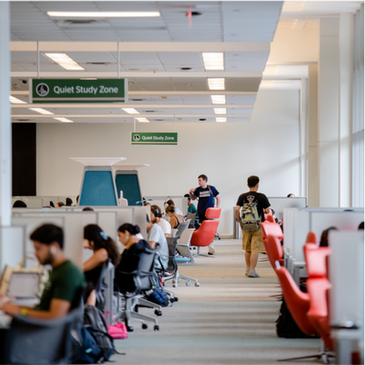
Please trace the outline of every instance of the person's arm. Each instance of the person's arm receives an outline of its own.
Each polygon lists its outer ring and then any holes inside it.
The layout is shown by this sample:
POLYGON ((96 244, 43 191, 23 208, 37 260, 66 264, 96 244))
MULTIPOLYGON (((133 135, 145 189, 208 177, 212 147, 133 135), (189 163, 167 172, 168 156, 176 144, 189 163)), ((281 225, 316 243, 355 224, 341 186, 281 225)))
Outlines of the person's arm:
POLYGON ((197 188, 193 188, 191 189, 190 189, 189 193, 190 197, 192 200, 196 200, 197 198, 197 197, 194 193, 196 189, 197 188))
POLYGON ((216 207, 218 208, 220 205, 220 197, 219 193, 216 197, 215 195, 216 201, 216 207))
POLYGON ((108 258, 108 253, 106 249, 102 248, 98 250, 97 250, 92 257, 87 260, 83 265, 83 268, 84 272, 89 271, 95 268, 100 265, 100 264, 105 262, 108 258))
POLYGON ((266 208, 263 208, 263 210, 265 214, 269 214, 270 212, 270 207, 266 208))
POLYGON ((171 235, 169 233, 164 233, 165 237, 167 238, 171 235))
POLYGON ((23 307, 7 302, 0 307, 5 313, 11 316, 24 315, 31 318, 44 319, 54 319, 59 318, 64 316, 68 313, 71 306, 71 303, 68 301, 60 299, 52 299, 50 305, 50 311, 40 311, 23 307))
POLYGON ((148 241, 152 249, 155 249, 156 245, 156 242, 154 241, 148 241))
POLYGON ((235 215, 238 222, 240 221, 240 209, 241 207, 237 205, 235 207, 235 215))

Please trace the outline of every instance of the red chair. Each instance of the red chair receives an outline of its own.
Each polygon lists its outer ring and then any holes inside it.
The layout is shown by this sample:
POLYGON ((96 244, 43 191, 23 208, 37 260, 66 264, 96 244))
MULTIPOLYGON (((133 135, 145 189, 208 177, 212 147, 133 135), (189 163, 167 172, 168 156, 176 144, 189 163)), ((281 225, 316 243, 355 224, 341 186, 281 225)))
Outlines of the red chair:
POLYGON ((328 258, 331 252, 329 247, 318 247, 314 244, 306 243, 303 248, 306 265, 307 272, 310 279, 315 278, 328 278, 328 258))
POLYGON ((204 220, 201 225, 197 230, 193 232, 190 242, 190 246, 196 246, 198 249, 198 255, 200 255, 200 247, 204 247, 209 246, 212 242, 216 233, 218 228, 219 222, 220 221, 216 218, 220 218, 221 208, 208 208, 206 211, 205 217, 210 220, 204 220))
POLYGON ((283 250, 279 239, 273 235, 269 235, 267 239, 265 240, 264 241, 265 248, 270 262, 274 270, 276 269, 275 261, 278 261, 282 267, 284 265, 283 252, 283 250))
POLYGON ((317 235, 313 232, 309 231, 311 232, 308 232, 306 240, 306 243, 312 243, 317 245, 317 247, 319 243, 318 240, 317 235))

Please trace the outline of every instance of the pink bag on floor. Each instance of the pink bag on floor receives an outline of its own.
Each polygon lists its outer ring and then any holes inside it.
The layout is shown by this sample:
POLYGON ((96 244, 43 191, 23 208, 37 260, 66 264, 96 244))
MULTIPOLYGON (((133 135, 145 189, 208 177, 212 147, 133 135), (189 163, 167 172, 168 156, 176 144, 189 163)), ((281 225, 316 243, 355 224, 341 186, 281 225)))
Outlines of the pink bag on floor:
POLYGON ((109 325, 107 325, 107 327, 109 335, 115 339, 126 339, 128 338, 128 334, 127 329, 124 323, 122 322, 116 322, 113 313, 109 311, 105 311, 107 312, 104 312, 104 318, 106 314, 111 314, 111 315, 113 319, 113 324, 109 325))

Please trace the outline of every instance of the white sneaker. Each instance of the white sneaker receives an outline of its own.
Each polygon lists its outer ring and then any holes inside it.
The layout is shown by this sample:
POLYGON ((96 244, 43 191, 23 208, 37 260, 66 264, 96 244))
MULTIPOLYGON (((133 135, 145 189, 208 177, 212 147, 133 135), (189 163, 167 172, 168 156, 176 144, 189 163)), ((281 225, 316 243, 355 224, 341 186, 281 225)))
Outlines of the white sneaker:
POLYGON ((208 255, 214 255, 215 251, 214 249, 209 247, 209 250, 208 255))
POLYGON ((252 278, 256 278, 260 277, 255 270, 249 270, 248 277, 252 278))
POLYGON ((249 276, 249 272, 250 270, 251 269, 247 268, 245 274, 245 276, 249 276))

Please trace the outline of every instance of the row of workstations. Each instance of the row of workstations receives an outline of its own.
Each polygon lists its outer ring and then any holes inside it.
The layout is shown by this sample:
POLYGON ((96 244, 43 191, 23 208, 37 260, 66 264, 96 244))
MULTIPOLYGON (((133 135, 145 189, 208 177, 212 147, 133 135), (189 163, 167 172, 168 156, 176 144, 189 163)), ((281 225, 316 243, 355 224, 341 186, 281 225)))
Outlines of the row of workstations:
POLYGON ((339 231, 331 231, 329 237, 329 245, 331 252, 328 263, 328 275, 332 286, 329 292, 329 308, 331 331, 331 336, 335 339, 337 364, 346 364, 351 363, 351 353, 360 352, 363 359, 364 329, 364 230, 358 230, 359 224, 364 221, 364 208, 358 208, 289 208, 284 210, 283 224, 284 230, 284 264, 291 273, 298 285, 300 278, 307 277, 303 248, 308 232, 314 232, 319 240, 323 231, 330 227, 336 227, 339 231))

